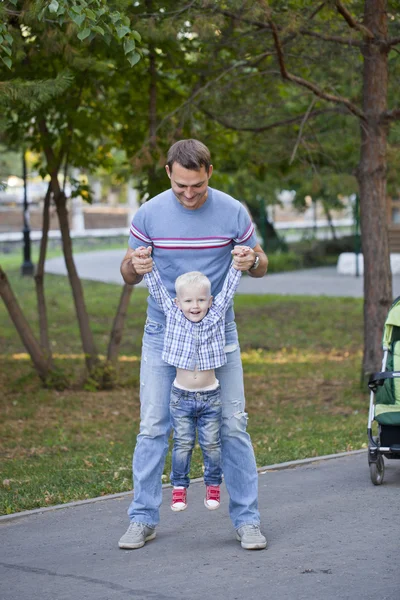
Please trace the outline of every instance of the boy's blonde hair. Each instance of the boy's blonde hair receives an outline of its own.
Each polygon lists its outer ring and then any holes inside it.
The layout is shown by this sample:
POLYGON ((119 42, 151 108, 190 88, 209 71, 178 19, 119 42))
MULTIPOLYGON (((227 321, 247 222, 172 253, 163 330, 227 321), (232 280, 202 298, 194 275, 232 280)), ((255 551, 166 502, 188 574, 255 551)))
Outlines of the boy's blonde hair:
POLYGON ((175 284, 175 291, 178 296, 183 287, 193 286, 203 286, 207 288, 209 295, 211 295, 211 283, 207 276, 202 273, 197 271, 188 272, 181 275, 176 279, 175 284))

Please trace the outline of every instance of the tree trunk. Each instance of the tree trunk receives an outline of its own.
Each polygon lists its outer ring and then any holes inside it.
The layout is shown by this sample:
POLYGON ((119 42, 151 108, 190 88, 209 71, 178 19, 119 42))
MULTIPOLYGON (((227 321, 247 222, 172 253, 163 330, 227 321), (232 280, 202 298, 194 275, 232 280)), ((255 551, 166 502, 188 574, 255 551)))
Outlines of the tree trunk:
POLYGON ((125 284, 122 289, 120 300, 116 315, 114 320, 113 327, 111 332, 107 355, 107 361, 116 364, 118 353, 123 331, 125 320, 130 299, 134 286, 125 284))
POLYGON ((273 252, 277 250, 287 251, 287 245, 283 238, 280 237, 275 228, 273 223, 267 217, 260 213, 263 220, 264 217, 264 222, 260 221, 261 234, 264 238, 264 250, 269 252, 273 252))
POLYGON ((49 214, 50 208, 51 184, 50 182, 44 201, 43 213, 42 234, 40 248, 39 259, 34 279, 35 279, 38 309, 40 340, 40 344, 47 358, 50 369, 53 363, 52 358, 52 354, 48 332, 48 323, 46 303, 44 291, 44 267, 47 249, 48 235, 50 218, 49 214))
MULTIPOLYGON (((364 59, 363 78, 363 109, 367 119, 361 122, 361 146, 360 161, 357 174, 360 190, 360 219, 364 260, 364 354, 363 365, 364 375, 380 369, 382 356, 381 343, 384 323, 392 300, 392 284, 387 230, 386 203, 386 181, 387 159, 386 155, 387 129, 380 118, 387 107, 388 71, 387 50, 384 45, 366 39, 362 50, 364 59)), ((374 33, 376 40, 387 40, 386 0, 365 0, 364 25, 374 33)))
POLYGON ((35 337, 23 313, 13 292, 7 277, 1 266, 0 269, 0 295, 3 300, 11 318, 15 326, 23 344, 29 354, 38 373, 41 379, 45 381, 49 371, 48 362, 42 351, 40 346, 35 337))
POLYGON ((68 216, 68 212, 66 206, 66 198, 64 194, 58 186, 58 194, 55 194, 55 201, 59 222, 62 239, 63 253, 67 271, 73 295, 76 313, 80 330, 82 345, 85 356, 86 363, 89 373, 98 364, 99 360, 92 333, 90 327, 89 317, 86 308, 82 285, 76 269, 73 257, 72 244, 69 227, 68 216))
POLYGON ((328 225, 331 231, 332 235, 332 239, 335 240, 337 239, 335 227, 333 223, 332 217, 328 204, 324 201, 322 201, 322 204, 325 215, 327 219, 328 225))
POLYGON ((47 169, 51 178, 51 184, 57 211, 61 233, 64 258, 71 287, 73 295, 76 313, 79 325, 83 350, 85 355, 85 359, 88 370, 92 371, 99 361, 98 355, 95 346, 92 333, 90 329, 89 318, 86 309, 83 291, 76 269, 73 256, 65 194, 61 189, 58 180, 58 174, 62 160, 63 151, 57 158, 49 139, 49 134, 45 118, 38 119, 37 125, 42 139, 42 148, 47 160, 47 169))

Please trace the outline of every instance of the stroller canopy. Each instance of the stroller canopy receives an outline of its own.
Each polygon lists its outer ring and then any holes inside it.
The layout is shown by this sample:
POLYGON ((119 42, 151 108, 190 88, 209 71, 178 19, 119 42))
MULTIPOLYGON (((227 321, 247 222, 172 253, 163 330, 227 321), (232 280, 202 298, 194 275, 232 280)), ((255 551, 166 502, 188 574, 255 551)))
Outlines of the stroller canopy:
POLYGON ((382 344, 384 350, 389 349, 392 342, 400 339, 400 296, 394 300, 394 301, 389 311, 384 327, 382 344))
POLYGON ((382 425, 393 425, 400 426, 400 324, 400 296, 393 303, 389 311, 385 322, 383 334, 383 350, 387 351, 386 364, 382 365, 387 373, 392 375, 392 377, 382 379, 382 383, 378 386, 375 396, 376 401, 375 405, 374 418, 382 425))

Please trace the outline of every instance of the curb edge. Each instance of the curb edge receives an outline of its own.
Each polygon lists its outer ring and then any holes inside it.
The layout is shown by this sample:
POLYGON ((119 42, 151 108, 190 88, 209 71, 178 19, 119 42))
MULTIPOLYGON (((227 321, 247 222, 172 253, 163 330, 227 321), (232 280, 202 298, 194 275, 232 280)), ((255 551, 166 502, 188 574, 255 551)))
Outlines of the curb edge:
MULTIPOLYGON (((130 491, 106 495, 83 500, 74 501, 62 504, 19 512, 8 515, 4 515, 0 516, 0 524, 5 522, 53 511, 72 508, 101 501, 113 500, 127 497, 132 495, 133 490, 130 491)), ((258 475, 262 475, 268 472, 293 468, 323 461, 335 459, 358 454, 365 453, 368 449, 361 449, 352 451, 291 461, 269 465, 257 468, 258 475)), ((192 479, 190 484, 203 482, 203 478, 192 479)), ((166 483, 161 486, 167 488, 171 487, 171 483, 166 483)))

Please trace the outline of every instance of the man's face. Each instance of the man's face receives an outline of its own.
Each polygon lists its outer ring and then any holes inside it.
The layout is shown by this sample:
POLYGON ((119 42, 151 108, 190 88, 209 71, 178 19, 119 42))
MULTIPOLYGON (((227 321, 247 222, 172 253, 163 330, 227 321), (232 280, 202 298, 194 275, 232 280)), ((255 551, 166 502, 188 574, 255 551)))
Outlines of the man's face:
POLYGON ((169 169, 168 164, 166 167, 167 174, 171 181, 171 185, 173 192, 181 205, 190 210, 194 210, 199 208, 203 205, 207 198, 208 181, 212 173, 212 166, 211 164, 208 173, 203 165, 199 171, 186 169, 176 162, 172 166, 172 170, 169 169))
POLYGON ((207 286, 201 285, 190 285, 181 287, 175 301, 176 303, 187 319, 193 322, 200 322, 206 315, 212 303, 212 297, 207 286))

